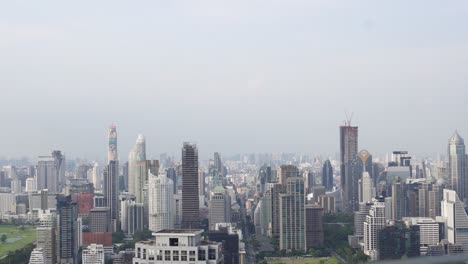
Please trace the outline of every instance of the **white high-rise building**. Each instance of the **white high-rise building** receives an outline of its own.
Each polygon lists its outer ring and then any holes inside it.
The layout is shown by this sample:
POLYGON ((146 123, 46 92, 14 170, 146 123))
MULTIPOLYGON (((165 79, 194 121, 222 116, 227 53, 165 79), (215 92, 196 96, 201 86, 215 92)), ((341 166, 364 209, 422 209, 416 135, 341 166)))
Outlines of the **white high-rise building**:
POLYGON ((29 192, 35 192, 37 190, 36 179, 33 177, 29 177, 31 178, 27 178, 25 182, 25 192, 31 193, 29 192))
POLYGON ((444 189, 443 192, 443 199, 441 203, 441 210, 442 216, 445 221, 446 237, 449 243, 457 245, 462 247, 464 252, 468 252, 468 217, 464 209, 463 203, 462 203, 457 194, 456 191, 452 190, 444 189))
POLYGON ((0 215, 7 213, 12 213, 12 214, 16 213, 16 199, 15 194, 9 193, 0 193, 0 215))
POLYGON ((90 244, 87 248, 83 249, 82 256, 82 263, 85 264, 104 264, 104 248, 102 244, 90 244))
POLYGON ((373 197, 373 189, 372 180, 369 173, 367 172, 363 172, 362 178, 360 181, 360 193, 359 191, 360 197, 360 203, 365 202, 371 202, 373 197))
POLYGON ((378 260, 379 254, 378 256, 379 231, 385 227, 386 220, 385 215, 385 202, 376 201, 371 207, 364 223, 364 253, 369 256, 371 260, 378 260))
POLYGON ((44 212, 40 211, 39 220, 39 224, 36 228, 36 238, 37 248, 41 248, 43 255, 44 259, 43 263, 48 264, 52 264, 55 257, 56 247, 56 237, 55 233, 56 223, 56 214, 47 210, 44 212))
POLYGON ((448 170, 451 187, 451 189, 455 190, 458 196, 461 201, 466 203, 467 198, 468 194, 468 180, 466 180, 467 175, 466 172, 466 157, 465 146, 463 138, 455 131, 454 135, 449 139, 448 150, 448 158, 449 162, 448 165, 448 170))
POLYGON ((42 248, 35 248, 31 253, 29 261, 30 264, 42 264, 46 263, 43 250, 42 248))
POLYGON ((129 192, 135 195, 137 203, 144 203, 144 192, 143 190, 146 183, 148 170, 146 160, 146 143, 144 135, 139 134, 135 145, 133 149, 129 155, 129 192))
POLYGON ((91 178, 93 185, 96 190, 100 190, 101 188, 99 173, 99 166, 97 162, 95 162, 92 169, 91 178))
POLYGON ((170 229, 174 228, 175 215, 174 208, 174 201, 173 186, 174 184, 172 180, 162 174, 157 176, 148 171, 149 179, 149 189, 148 187, 149 195, 149 229, 154 232, 157 232, 164 229, 170 229))

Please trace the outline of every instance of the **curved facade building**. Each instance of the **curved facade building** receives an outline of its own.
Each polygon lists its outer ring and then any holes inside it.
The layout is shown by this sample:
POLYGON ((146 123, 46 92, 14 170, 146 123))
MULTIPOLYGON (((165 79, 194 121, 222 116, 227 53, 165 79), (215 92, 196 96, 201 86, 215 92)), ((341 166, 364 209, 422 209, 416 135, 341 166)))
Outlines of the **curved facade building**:
POLYGON ((164 175, 157 176, 148 171, 149 179, 149 229, 154 232, 157 232, 164 229, 170 229, 174 228, 175 216, 174 207, 173 181, 164 175))

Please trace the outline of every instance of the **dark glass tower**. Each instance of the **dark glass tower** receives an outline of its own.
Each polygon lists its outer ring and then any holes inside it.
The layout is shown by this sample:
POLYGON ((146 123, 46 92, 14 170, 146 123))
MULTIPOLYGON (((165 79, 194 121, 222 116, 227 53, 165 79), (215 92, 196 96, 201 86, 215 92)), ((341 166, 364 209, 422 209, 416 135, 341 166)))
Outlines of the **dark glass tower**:
POLYGON ((191 229, 198 229, 200 226, 199 207, 198 180, 198 150, 195 144, 188 143, 184 143, 182 150, 182 228, 191 229))
MULTIPOLYGON (((346 200, 352 190, 352 184, 349 179, 350 175, 350 171, 352 159, 357 155, 358 145, 358 127, 354 127, 350 125, 350 122, 346 122, 346 124, 340 127, 340 157, 341 165, 340 169, 341 177, 341 184, 343 196, 343 200, 346 200)), ((353 208, 349 207, 349 204, 343 202, 344 211, 348 212, 352 212, 353 208)))
POLYGON ((65 196, 61 195, 57 197, 57 212, 58 216, 57 229, 57 259, 59 263, 69 263, 73 264, 78 263, 78 252, 79 246, 77 242, 78 240, 78 226, 77 222, 78 212, 77 204, 71 200, 71 196, 65 196))
POLYGON ((322 175, 322 184, 325 188, 326 191, 331 191, 333 188, 333 169, 330 160, 326 160, 323 166, 322 175))
POLYGON ((120 229, 119 218, 119 177, 119 165, 117 151, 117 135, 116 126, 112 125, 109 130, 108 160, 108 163, 103 173, 104 179, 103 189, 104 193, 104 198, 107 206, 110 210, 110 214, 112 226, 112 230, 116 231, 120 229))

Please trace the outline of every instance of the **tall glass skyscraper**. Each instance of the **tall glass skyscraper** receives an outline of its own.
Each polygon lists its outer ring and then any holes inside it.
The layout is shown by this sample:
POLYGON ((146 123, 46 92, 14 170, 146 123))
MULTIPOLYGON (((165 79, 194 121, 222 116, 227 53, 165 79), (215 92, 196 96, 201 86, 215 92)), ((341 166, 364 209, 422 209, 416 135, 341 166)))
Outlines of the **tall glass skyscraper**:
POLYGON ((326 191, 331 191, 333 188, 333 169, 330 160, 326 160, 323 166, 322 173, 322 184, 325 188, 326 191))
POLYGON ((108 150, 108 163, 103 173, 104 179, 103 189, 104 193, 104 198, 106 202, 106 205, 110 210, 111 221, 113 230, 116 231, 120 228, 119 222, 119 166, 117 150, 117 135, 116 126, 112 125, 109 129, 108 137, 109 141, 108 150))
POLYGON ((453 136, 449 139, 448 148, 448 157, 449 161, 448 168, 450 184, 452 189, 456 191, 459 198, 466 204, 467 200, 468 189, 466 177, 466 161, 466 157, 465 146, 463 138, 462 139, 456 130, 453 136))
MULTIPOLYGON (((352 185, 350 181, 350 171, 351 167, 350 164, 353 158, 357 155, 358 145, 358 127, 351 126, 350 122, 346 122, 345 125, 340 127, 340 157, 341 165, 340 169, 341 175, 341 184, 343 196, 344 201, 349 196, 352 191, 352 185)), ((347 203, 343 203, 344 211, 348 212, 352 212, 353 208, 348 205, 347 203)))
POLYGON ((187 142, 183 144, 182 153, 182 228, 195 229, 200 227, 199 207, 198 180, 198 150, 196 144, 188 143, 187 142))

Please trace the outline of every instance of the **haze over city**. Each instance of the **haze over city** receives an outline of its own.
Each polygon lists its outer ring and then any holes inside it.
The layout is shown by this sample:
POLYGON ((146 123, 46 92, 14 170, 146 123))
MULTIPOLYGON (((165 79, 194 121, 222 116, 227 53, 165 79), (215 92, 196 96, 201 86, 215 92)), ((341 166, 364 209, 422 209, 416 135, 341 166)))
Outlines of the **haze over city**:
POLYGON ((456 128, 463 135, 468 135, 466 99, 468 95, 468 3, 464 1, 378 1, 240 1, 232 2, 206 1, 143 1, 139 3, 118 1, 82 1, 75 3, 44 1, 31 2, 7 1, 0 7, 0 84, 2 95, 0 106, 3 124, 0 134, 0 156, 34 158, 59 148, 71 157, 86 157, 90 159, 104 159, 107 129, 112 122, 118 125, 121 156, 126 156, 140 132, 146 136, 149 154, 168 152, 178 156, 183 141, 197 141, 202 156, 210 156, 215 150, 227 154, 251 152, 300 152, 333 155, 339 151, 338 128, 349 114, 354 113, 352 125, 359 125, 359 145, 377 154, 384 154, 396 149, 407 149, 417 155, 434 155, 438 152, 445 152, 448 139, 456 128))

